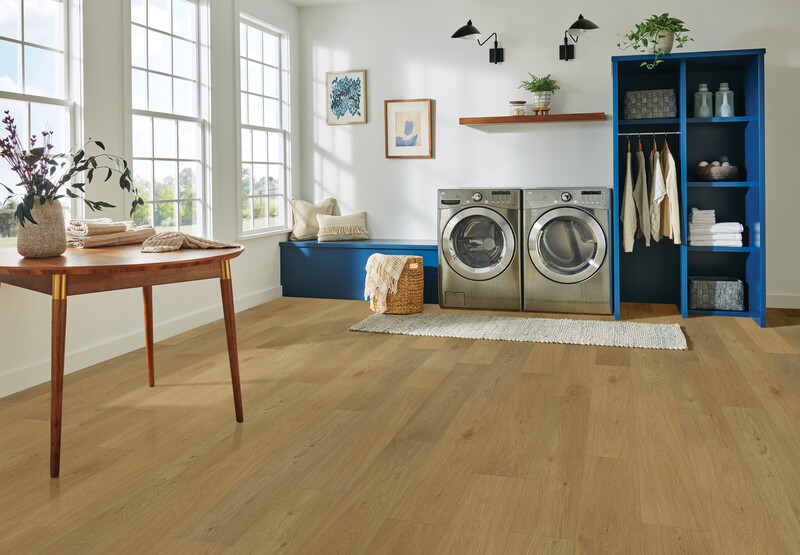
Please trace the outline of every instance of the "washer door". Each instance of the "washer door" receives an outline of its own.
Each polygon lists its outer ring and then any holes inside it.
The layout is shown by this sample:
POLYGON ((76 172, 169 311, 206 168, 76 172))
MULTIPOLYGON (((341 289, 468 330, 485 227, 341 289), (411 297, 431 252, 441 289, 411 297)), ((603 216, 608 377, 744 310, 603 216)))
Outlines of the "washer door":
POLYGON ((599 269, 604 260, 607 249, 607 242, 605 234, 600 224, 591 214, 579 209, 565 207, 551 210, 542 215, 532 226, 527 245, 530 258, 535 267, 546 277, 558 283, 571 284, 583 281, 593 276, 599 269))
POLYGON ((514 233, 508 221, 495 211, 482 207, 472 207, 459 212, 448 221, 442 233, 442 252, 450 267, 462 277, 472 280, 480 281, 492 279, 502 273, 512 262, 516 246, 514 233))

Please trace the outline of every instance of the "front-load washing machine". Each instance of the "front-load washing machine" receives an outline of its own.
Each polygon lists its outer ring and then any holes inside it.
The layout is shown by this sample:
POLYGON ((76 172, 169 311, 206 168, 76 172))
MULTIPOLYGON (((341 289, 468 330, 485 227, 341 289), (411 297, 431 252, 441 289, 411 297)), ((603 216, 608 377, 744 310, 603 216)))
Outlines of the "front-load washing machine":
POLYGON ((521 255, 523 270, 523 307, 527 311, 612 314, 612 289, 610 253, 611 219, 612 209, 610 188, 588 189, 541 188, 523 190, 523 215, 521 255))
POLYGON ((520 220, 520 189, 448 189, 438 191, 438 224, 439 300, 442 307, 521 310, 521 271, 518 240, 520 220))

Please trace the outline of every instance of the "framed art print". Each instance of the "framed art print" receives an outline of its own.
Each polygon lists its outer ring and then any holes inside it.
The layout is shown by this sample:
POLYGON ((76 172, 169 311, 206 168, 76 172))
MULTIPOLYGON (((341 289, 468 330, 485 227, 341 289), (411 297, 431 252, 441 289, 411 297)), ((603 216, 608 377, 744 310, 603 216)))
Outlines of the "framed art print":
POLYGON ((411 100, 385 100, 385 158, 432 158, 432 150, 431 99, 415 99, 411 100))
POLYGON ((367 123, 366 100, 366 70, 352 70, 348 71, 326 73, 326 120, 328 125, 335 125, 367 123))

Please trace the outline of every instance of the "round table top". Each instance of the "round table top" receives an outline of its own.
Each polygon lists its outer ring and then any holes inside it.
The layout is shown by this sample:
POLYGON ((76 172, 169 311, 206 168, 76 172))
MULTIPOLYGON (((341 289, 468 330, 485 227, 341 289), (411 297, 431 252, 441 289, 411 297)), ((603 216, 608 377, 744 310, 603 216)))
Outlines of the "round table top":
POLYGON ((70 248, 61 256, 46 258, 23 258, 14 247, 0 249, 0 274, 34 275, 77 274, 90 274, 158 270, 204 265, 234 258, 240 255, 244 250, 242 246, 220 249, 189 249, 160 253, 141 253, 141 244, 84 249, 70 248))

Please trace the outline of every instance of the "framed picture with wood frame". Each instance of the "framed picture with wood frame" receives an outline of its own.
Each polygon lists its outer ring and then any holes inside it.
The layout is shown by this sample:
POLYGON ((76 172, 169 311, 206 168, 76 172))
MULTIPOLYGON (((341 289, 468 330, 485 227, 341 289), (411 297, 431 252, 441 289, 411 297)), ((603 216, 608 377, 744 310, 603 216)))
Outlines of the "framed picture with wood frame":
POLYGON ((431 99, 411 99, 409 100, 385 100, 385 158, 432 158, 432 132, 431 99))
POLYGON ((337 125, 367 123, 366 70, 351 70, 336 72, 326 72, 326 121, 328 125, 337 125))

